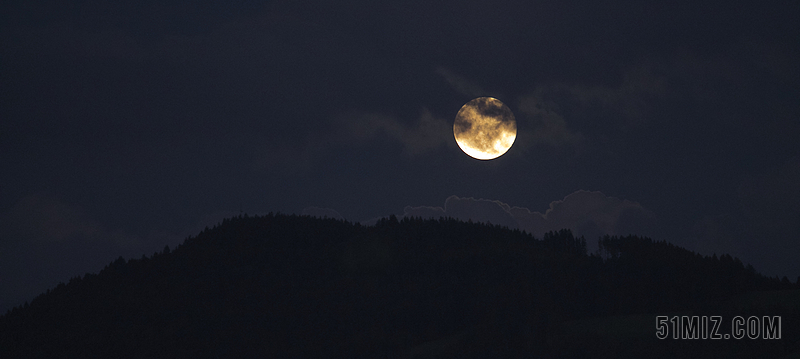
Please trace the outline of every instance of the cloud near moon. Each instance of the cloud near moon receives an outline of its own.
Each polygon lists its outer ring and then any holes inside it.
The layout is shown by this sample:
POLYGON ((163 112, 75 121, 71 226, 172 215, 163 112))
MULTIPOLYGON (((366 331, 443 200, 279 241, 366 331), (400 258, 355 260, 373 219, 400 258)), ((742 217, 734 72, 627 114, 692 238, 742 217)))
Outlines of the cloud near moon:
POLYGON ((444 207, 421 206, 417 207, 405 206, 403 216, 428 218, 451 217, 466 221, 487 222, 527 231, 540 239, 547 231, 556 231, 563 228, 571 229, 578 236, 585 236, 590 242, 590 248, 594 247, 593 243, 598 237, 606 234, 613 235, 624 235, 633 234, 651 236, 657 232, 655 215, 637 202, 611 197, 597 191, 580 190, 566 196, 564 199, 551 202, 548 209, 543 213, 520 207, 514 207, 497 200, 481 199, 453 196, 447 197, 444 207))
POLYGON ((470 101, 461 107, 456 116, 453 129, 456 142, 463 151, 470 156, 477 159, 486 160, 497 158, 507 152, 514 142, 517 134, 516 122, 513 114, 509 108, 499 100, 491 97, 480 97, 470 101))

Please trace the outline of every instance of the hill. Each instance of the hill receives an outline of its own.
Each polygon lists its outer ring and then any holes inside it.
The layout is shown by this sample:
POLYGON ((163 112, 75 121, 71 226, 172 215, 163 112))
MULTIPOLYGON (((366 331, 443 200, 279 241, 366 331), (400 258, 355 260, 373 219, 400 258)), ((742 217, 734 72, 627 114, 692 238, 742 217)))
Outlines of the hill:
POLYGON ((800 351, 800 312, 794 302, 798 289, 788 281, 765 277, 731 256, 701 256, 674 245, 634 236, 600 238, 600 253, 586 254, 586 239, 574 237, 569 230, 548 233, 540 240, 518 230, 451 219, 427 220, 386 218, 371 226, 293 215, 271 214, 253 217, 246 215, 229 219, 188 239, 176 248, 139 259, 117 259, 100 272, 71 279, 0 317, 0 357, 69 358, 276 357, 457 357, 461 358, 516 357, 780 357, 800 351), (782 339, 698 340, 656 339, 656 316, 721 316, 725 322, 719 333, 731 333, 730 320, 736 316, 781 316, 782 339))

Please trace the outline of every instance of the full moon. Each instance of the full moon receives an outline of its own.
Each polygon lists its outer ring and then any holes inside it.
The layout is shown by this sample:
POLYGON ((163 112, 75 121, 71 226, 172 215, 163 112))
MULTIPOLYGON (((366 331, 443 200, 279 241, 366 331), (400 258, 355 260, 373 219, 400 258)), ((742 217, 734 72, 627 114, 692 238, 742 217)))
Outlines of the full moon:
POLYGON ((491 97, 479 97, 468 102, 461 107, 456 116, 453 128, 455 139, 461 150, 471 157, 481 160, 490 160, 498 157, 507 152, 514 142, 517 134, 515 117, 509 108, 498 99, 491 97))

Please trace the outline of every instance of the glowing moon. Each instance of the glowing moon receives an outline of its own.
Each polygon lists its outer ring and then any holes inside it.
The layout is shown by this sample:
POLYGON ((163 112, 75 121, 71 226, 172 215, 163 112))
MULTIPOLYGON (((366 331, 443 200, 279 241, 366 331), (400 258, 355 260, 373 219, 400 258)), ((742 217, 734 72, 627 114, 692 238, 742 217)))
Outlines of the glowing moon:
POLYGON ((498 99, 491 97, 480 97, 472 100, 462 106, 456 116, 453 128, 455 139, 461 150, 471 157, 482 160, 488 160, 496 158, 507 152, 514 142, 517 134, 515 117, 509 108, 498 99))

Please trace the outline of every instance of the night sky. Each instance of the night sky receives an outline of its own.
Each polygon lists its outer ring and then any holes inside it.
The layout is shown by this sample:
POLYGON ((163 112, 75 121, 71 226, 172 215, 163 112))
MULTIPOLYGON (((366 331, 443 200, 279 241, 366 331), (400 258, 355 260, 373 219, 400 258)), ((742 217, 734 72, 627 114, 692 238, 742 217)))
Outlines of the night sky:
POLYGON ((637 234, 668 241, 706 255, 728 253, 770 276, 800 277, 800 25, 800 1, 554 1, 345 1, 316 3, 308 1, 4 1, 0 8, 0 313, 72 277, 98 271, 117 257, 138 258, 174 245, 229 216, 275 212, 330 216, 367 224, 387 215, 448 216, 521 228, 539 237, 546 231, 569 227, 596 248, 597 236, 637 234), (519 133, 511 150, 493 161, 476 160, 461 152, 453 137, 453 121, 461 105, 478 96, 498 97, 514 112, 519 133))

